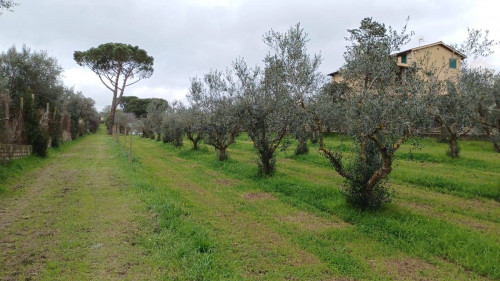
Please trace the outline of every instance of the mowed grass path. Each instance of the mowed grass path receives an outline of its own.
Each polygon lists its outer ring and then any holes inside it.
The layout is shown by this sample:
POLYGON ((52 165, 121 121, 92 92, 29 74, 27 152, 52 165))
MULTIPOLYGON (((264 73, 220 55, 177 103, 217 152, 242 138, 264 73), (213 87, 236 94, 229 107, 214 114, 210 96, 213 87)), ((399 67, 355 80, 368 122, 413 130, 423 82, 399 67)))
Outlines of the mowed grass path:
POLYGON ((119 152, 109 144, 109 138, 102 133, 97 135, 87 136, 72 143, 66 144, 60 151, 52 150, 49 159, 41 160, 36 158, 17 160, 19 165, 36 162, 39 167, 27 172, 10 176, 1 186, 7 190, 0 196, 0 280, 147 280, 160 278, 161 270, 146 254, 145 249, 135 245, 138 238, 153 233, 150 216, 143 204, 126 191, 127 185, 118 166, 122 164, 116 156, 119 152))
MULTIPOLYGON (((144 280, 491 280, 500 279, 500 205, 498 201, 500 178, 499 155, 492 152, 487 142, 467 142, 461 159, 451 161, 444 157, 445 146, 431 142, 424 150, 409 154, 407 146, 399 155, 390 184, 396 191, 395 201, 376 212, 361 213, 347 205, 340 193, 341 179, 313 147, 309 155, 297 157, 291 152, 279 155, 276 174, 272 177, 257 178, 256 157, 250 141, 243 134, 229 150, 230 160, 217 162, 213 149, 203 145, 200 151, 192 151, 187 140, 184 147, 178 148, 152 140, 134 137, 134 161, 130 165, 122 138, 120 145, 101 131, 98 135, 88 136, 64 148, 38 168, 7 182, 7 193, 0 197, 0 279, 87 279, 102 280, 115 279, 144 280)), ((349 151, 348 141, 338 138, 328 138, 329 145, 349 151)))

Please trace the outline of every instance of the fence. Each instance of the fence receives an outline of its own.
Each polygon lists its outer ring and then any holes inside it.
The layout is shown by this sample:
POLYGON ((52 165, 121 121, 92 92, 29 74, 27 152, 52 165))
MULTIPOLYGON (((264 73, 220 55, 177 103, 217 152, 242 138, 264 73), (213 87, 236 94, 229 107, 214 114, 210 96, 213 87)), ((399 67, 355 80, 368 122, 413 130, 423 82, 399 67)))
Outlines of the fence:
POLYGON ((21 158, 30 155, 32 152, 32 146, 30 145, 24 145, 4 144, 0 144, 0 161, 3 162, 9 161, 9 160, 21 158))

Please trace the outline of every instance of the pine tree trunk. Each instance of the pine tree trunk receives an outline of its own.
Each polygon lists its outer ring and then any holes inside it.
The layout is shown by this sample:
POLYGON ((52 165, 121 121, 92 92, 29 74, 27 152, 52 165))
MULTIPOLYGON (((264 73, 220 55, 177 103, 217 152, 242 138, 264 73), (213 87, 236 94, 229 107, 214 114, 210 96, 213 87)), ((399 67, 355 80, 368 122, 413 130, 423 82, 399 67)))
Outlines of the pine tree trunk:
MULTIPOLYGON (((116 109, 112 106, 109 117, 108 128, 108 134, 111 135, 113 134, 114 122, 115 117, 116 109)), ((113 102, 114 104, 114 100, 113 98, 113 102)))

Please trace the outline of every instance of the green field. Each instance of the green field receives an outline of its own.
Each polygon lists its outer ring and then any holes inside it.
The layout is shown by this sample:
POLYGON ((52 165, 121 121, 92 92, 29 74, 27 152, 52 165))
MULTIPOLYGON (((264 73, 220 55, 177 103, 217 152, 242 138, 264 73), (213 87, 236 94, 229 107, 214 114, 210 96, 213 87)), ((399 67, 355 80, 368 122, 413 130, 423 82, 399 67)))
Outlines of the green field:
MULTIPOLYGON (((479 141, 462 142, 461 158, 449 159, 446 155, 447 146, 432 140, 421 140, 424 149, 410 152, 410 146, 404 146, 398 154, 388 185, 395 191, 393 202, 374 212, 361 212, 347 205, 340 192, 343 181, 330 166, 327 160, 312 147, 309 155, 295 157, 293 147, 278 155, 276 175, 260 179, 257 175, 256 155, 249 139, 242 134, 228 150, 231 159, 223 162, 218 161, 212 148, 205 145, 198 151, 191 150, 188 140, 181 149, 149 139, 134 138, 134 161, 129 165, 126 151, 102 132, 97 135, 89 136, 50 159, 39 161, 38 166, 47 167, 84 145, 88 148, 97 144, 105 146, 103 153, 109 154, 102 169, 95 168, 91 171, 97 175, 104 171, 120 182, 120 191, 99 196, 112 196, 122 204, 130 201, 137 220, 122 230, 132 237, 136 254, 117 256, 135 261, 133 270, 124 275, 95 275, 91 265, 77 271, 81 279, 101 277, 107 279, 226 280, 500 280, 500 154, 494 152, 490 143, 479 141), (146 278, 143 265, 155 274, 146 278)), ((344 150, 349 156, 350 140, 337 136, 330 136, 325 140, 331 147, 344 150)), ((29 191, 11 191, 16 183, 7 181, 0 202, 6 202, 29 191)), ((67 273, 71 263, 55 263, 50 270, 42 263, 41 276, 48 278, 55 268, 67 273)), ((17 174, 32 173, 30 167, 17 174)), ((106 199, 100 197, 99 202, 105 205, 106 199)), ((16 170, 12 165, 5 169, 16 170)), ((93 181, 102 181, 96 176, 93 181)), ((72 165, 79 163, 78 157, 72 165)))

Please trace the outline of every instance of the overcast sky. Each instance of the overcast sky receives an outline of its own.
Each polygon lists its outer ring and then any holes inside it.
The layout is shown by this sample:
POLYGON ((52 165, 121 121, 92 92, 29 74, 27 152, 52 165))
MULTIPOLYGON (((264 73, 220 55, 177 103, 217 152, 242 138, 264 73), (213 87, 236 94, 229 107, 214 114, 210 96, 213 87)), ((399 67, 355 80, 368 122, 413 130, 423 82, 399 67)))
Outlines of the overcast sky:
MULTIPOLYGON (((299 22, 308 34, 310 41, 308 46, 310 53, 321 53, 323 61, 319 70, 326 75, 342 66, 347 34, 346 29, 357 28, 365 16, 399 29, 404 25, 406 17, 410 16, 409 29, 416 33, 408 47, 418 46, 421 37, 426 45, 440 40, 450 44, 463 42, 469 27, 490 29, 490 38, 500 40, 500 22, 498 16, 500 1, 453 1, 443 0, 421 1, 385 1, 380 0, 360 1, 355 0, 339 1, 254 0, 250 1, 223 0, 47 0, 15 0, 20 4, 11 12, 4 12, 0 17, 0 51, 4 52, 13 45, 20 47, 25 44, 35 50, 45 50, 51 56, 57 58, 64 71, 64 85, 71 86, 94 99, 99 110, 111 103, 111 92, 104 87, 95 74, 88 69, 78 66, 73 60, 74 50, 83 51, 107 42, 117 42, 135 45, 146 50, 155 60, 153 76, 126 89, 125 95, 134 95, 142 98, 157 97, 172 101, 176 99, 185 100, 190 77, 201 76, 212 69, 222 69, 230 65, 235 58, 242 57, 251 65, 260 64, 268 49, 262 42, 262 34, 271 29, 284 32, 291 26, 299 22)), ((487 59, 487 63, 500 70, 500 47, 495 47, 496 53, 487 59)))

